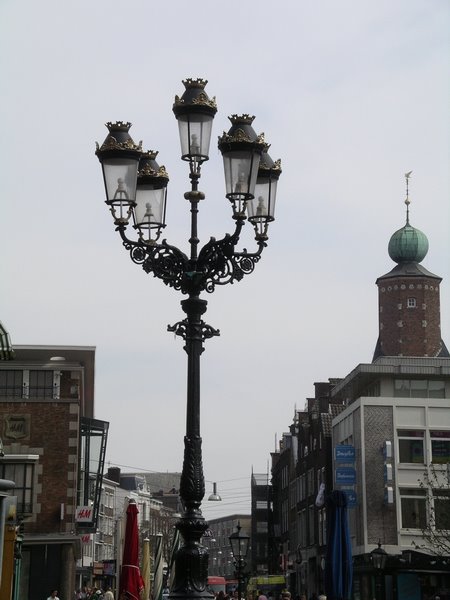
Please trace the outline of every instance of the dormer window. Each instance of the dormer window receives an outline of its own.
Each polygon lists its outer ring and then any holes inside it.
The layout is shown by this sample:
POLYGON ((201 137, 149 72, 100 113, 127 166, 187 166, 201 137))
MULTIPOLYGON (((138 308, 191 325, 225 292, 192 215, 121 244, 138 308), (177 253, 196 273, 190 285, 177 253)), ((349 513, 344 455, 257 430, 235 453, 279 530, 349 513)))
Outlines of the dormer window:
POLYGON ((416 306, 416 298, 413 298, 411 297, 407 299, 407 307, 410 308, 415 308, 416 306))

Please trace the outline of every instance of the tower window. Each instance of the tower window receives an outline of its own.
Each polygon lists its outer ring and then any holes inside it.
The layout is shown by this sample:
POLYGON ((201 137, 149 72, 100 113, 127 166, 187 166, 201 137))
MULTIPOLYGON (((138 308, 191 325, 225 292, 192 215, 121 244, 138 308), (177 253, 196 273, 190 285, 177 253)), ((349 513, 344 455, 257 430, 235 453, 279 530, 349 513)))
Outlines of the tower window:
POLYGON ((407 301, 407 307, 410 308, 415 308, 416 306, 416 298, 408 298, 407 301))

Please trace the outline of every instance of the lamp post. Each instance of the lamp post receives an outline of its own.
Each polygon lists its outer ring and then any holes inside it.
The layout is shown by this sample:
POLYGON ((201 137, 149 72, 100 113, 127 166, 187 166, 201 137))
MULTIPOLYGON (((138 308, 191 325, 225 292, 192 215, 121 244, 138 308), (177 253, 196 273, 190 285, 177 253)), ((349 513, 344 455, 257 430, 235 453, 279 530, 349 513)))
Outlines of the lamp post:
POLYGON ((240 522, 238 522, 237 531, 231 534, 229 537, 233 559, 236 565, 238 584, 238 600, 241 600, 242 596, 242 571, 246 564, 245 561, 248 551, 250 537, 246 534, 241 532, 240 522))
POLYGON ((372 564, 376 572, 376 596, 377 600, 383 600, 382 589, 382 574, 385 568, 388 554, 381 546, 381 541, 378 542, 378 547, 371 551, 370 555, 371 555, 372 564))
POLYGON ((167 329, 184 339, 187 356, 187 408, 183 466, 180 484, 180 492, 185 512, 176 525, 185 540, 176 557, 176 575, 170 598, 210 598, 211 594, 207 591, 208 553, 199 541, 208 527, 199 508, 205 492, 202 462, 200 427, 200 356, 206 339, 219 335, 219 331, 202 321, 208 302, 200 297, 201 292, 213 292, 216 286, 240 281, 246 275, 252 273, 268 240, 268 225, 274 218, 277 183, 281 173, 280 160, 274 162, 267 153, 269 147, 262 134, 258 136, 252 128, 253 117, 247 114, 230 116, 231 128, 219 138, 218 146, 224 162, 226 197, 231 202, 235 231, 219 240, 212 238, 198 251, 197 215, 200 201, 206 197, 198 188, 202 164, 208 160, 213 118, 217 110, 215 98, 209 98, 205 91, 206 81, 201 79, 188 79, 183 82, 185 90, 182 96, 175 96, 173 111, 178 122, 181 147, 181 159, 189 164, 190 189, 183 195, 190 204, 191 219, 188 255, 165 240, 159 241, 165 222, 168 176, 166 169, 156 162, 157 152, 151 151, 143 152, 141 144, 136 144, 129 135, 130 123, 120 121, 107 124, 109 134, 96 153, 102 165, 107 204, 112 214, 115 226, 132 261, 186 297, 180 302, 186 318, 167 329), (254 226, 256 247, 254 252, 236 249, 246 219, 254 226))

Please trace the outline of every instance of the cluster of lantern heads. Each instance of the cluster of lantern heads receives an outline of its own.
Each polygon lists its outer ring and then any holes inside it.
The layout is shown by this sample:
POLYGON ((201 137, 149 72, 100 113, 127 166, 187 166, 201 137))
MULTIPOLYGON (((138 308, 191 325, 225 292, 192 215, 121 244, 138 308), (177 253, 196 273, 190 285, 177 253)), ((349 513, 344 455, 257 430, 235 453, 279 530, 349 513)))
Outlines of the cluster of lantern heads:
MULTIPOLYGON (((168 174, 164 166, 159 166, 156 161, 157 151, 142 151, 142 143, 136 144, 128 133, 132 123, 119 121, 106 123, 109 133, 102 145, 97 145, 96 153, 102 165, 107 201, 117 227, 125 228, 131 219, 141 242, 155 245, 165 225, 168 174)), ((254 226, 257 241, 266 240, 268 223, 274 220, 274 214, 277 184, 281 171, 281 160, 273 161, 268 152, 269 146, 264 139, 264 134, 256 134, 252 126, 253 116, 244 114, 230 116, 231 128, 218 139, 218 147, 223 157, 226 189, 226 196, 233 205, 233 218, 240 220, 248 219, 254 226)), ((181 158, 190 164, 191 191, 184 196, 194 204, 205 197, 197 188, 202 163, 208 160, 213 118, 217 111, 216 98, 209 98, 205 91, 207 81, 202 79, 186 79, 183 83, 185 87, 184 95, 175 97, 173 111, 178 122, 181 147, 181 158)))

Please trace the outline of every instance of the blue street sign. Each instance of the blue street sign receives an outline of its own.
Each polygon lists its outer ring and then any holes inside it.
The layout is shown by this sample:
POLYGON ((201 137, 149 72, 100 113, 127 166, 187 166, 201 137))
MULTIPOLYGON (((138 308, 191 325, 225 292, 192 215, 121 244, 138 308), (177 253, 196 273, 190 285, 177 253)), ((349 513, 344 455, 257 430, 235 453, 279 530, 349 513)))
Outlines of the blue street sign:
POLYGON ((354 446, 350 445, 337 445, 335 448, 335 461, 341 463, 355 463, 355 450, 354 446))
POLYGON ((351 485, 356 483, 356 470, 352 467, 340 467, 335 469, 335 481, 337 485, 351 485))
POLYGON ((349 508, 353 508, 356 506, 357 502, 357 498, 356 493, 352 490, 344 490, 345 493, 347 497, 347 507, 349 508))

